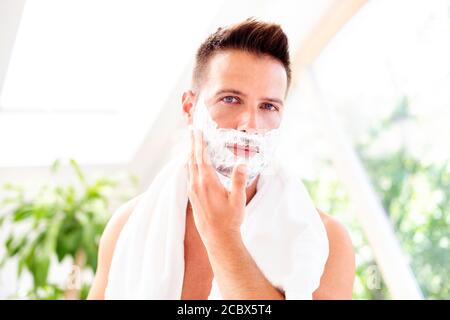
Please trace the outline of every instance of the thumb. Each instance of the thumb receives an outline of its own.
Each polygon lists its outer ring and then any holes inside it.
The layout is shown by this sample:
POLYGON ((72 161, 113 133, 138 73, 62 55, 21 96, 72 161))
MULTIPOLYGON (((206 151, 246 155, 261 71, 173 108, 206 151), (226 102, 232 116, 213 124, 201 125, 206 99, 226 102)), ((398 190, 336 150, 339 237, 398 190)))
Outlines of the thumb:
POLYGON ((233 198, 238 201, 244 201, 245 204, 246 196, 246 185, 247 175, 246 170, 247 172, 246 164, 242 164, 238 164, 233 168, 232 177, 232 182, 231 193, 233 198))

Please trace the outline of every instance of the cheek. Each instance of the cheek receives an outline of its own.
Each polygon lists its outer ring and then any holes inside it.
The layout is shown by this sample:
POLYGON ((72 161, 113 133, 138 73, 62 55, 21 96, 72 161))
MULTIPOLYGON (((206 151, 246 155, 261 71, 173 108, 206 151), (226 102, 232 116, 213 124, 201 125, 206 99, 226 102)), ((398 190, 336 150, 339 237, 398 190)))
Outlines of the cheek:
POLYGON ((261 129, 275 129, 279 127, 281 123, 282 116, 280 112, 269 112, 261 111, 259 118, 258 124, 261 129))
POLYGON ((212 119, 218 124, 219 128, 234 128, 236 125, 239 118, 239 112, 238 108, 234 107, 212 106, 209 110, 212 119))

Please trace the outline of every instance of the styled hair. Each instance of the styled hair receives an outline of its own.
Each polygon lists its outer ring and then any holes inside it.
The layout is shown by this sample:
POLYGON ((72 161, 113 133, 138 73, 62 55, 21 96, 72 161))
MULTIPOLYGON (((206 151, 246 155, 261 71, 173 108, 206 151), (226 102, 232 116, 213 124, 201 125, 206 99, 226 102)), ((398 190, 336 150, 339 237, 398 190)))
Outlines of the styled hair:
POLYGON ((234 49, 243 50, 258 55, 267 55, 279 61, 285 67, 287 78, 287 87, 289 87, 291 79, 291 72, 288 39, 280 25, 273 23, 259 21, 253 18, 249 18, 241 22, 225 27, 220 27, 203 42, 197 50, 192 77, 192 85, 194 90, 199 90, 205 78, 210 60, 214 54, 227 50, 234 49))

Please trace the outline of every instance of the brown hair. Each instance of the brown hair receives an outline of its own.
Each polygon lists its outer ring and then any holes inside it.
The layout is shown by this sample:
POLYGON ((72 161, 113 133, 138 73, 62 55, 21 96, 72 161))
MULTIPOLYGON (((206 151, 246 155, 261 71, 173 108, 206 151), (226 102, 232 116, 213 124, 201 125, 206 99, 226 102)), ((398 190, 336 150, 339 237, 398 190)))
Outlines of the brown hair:
POLYGON ((192 82, 194 90, 198 90, 204 80, 206 70, 210 59, 215 53, 229 49, 235 49, 244 50, 259 55, 267 55, 277 60, 282 63, 286 71, 287 77, 287 87, 289 87, 291 76, 290 61, 288 44, 288 40, 286 35, 278 24, 270 23, 259 21, 253 18, 248 18, 242 22, 222 28, 219 28, 204 41, 198 49, 196 55, 195 64, 192 77, 192 82))

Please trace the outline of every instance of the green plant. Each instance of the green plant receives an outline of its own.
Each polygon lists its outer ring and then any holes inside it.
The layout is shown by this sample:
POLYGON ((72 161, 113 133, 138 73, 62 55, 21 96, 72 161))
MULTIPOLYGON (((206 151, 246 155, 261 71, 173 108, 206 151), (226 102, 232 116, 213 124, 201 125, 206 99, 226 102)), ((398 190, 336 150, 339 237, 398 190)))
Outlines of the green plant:
MULTIPOLYGON (((97 255, 99 239, 110 216, 109 205, 110 195, 119 185, 118 179, 101 177, 89 182, 75 161, 71 159, 70 164, 77 179, 75 184, 62 185, 58 184, 46 184, 40 187, 31 197, 25 187, 9 183, 4 185, 5 196, 1 204, 6 210, 0 217, 0 227, 8 222, 12 226, 4 244, 5 248, 5 255, 1 258, 0 266, 13 257, 18 260, 17 277, 21 278, 25 269, 32 275, 33 285, 26 297, 37 299, 60 299, 71 290, 63 284, 49 282, 49 271, 53 262, 61 263, 68 256, 79 271, 88 270, 95 272, 97 264, 97 255)), ((81 292, 81 299, 87 295, 86 284, 82 283, 80 288, 75 288, 75 297, 81 292)), ((54 175, 60 166, 60 162, 56 160, 51 169, 54 175)))
POLYGON ((371 147, 382 136, 407 123, 414 125, 418 120, 410 114, 409 101, 407 97, 402 97, 394 110, 393 114, 372 131, 368 143, 359 145, 358 149, 376 190, 381 198, 384 207, 389 214, 398 238, 404 250, 409 256, 412 269, 426 298, 442 299, 450 297, 450 256, 449 252, 450 228, 450 162, 444 161, 440 163, 435 161, 430 163, 424 161, 418 156, 413 156, 404 143, 400 142, 396 149, 384 154, 377 154, 371 151, 371 147))
MULTIPOLYGON (((450 162, 439 162, 428 163, 409 151, 398 131, 406 122, 413 125, 418 121, 410 114, 408 97, 402 97, 394 109, 393 113, 370 128, 366 139, 357 141, 357 150, 378 195, 391 221, 402 248, 409 258, 411 267, 426 298, 437 299, 446 299, 450 298, 450 192, 450 162), (399 140, 396 147, 390 150, 382 149, 381 153, 373 151, 385 135, 389 135, 399 140)), ((389 299, 389 293, 382 279, 379 288, 373 288, 367 285, 369 281, 367 271, 369 267, 376 267, 376 263, 362 231, 357 222, 353 219, 346 224, 350 227, 357 257, 356 284, 353 298, 372 299, 389 299)), ((307 182, 309 190, 315 201, 334 215, 343 215, 350 210, 349 198, 338 178, 332 174, 322 174, 316 180, 307 182)), ((325 161, 323 173, 329 171, 330 164, 325 161)))

